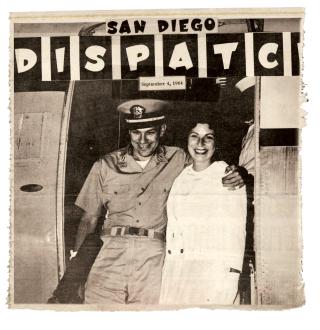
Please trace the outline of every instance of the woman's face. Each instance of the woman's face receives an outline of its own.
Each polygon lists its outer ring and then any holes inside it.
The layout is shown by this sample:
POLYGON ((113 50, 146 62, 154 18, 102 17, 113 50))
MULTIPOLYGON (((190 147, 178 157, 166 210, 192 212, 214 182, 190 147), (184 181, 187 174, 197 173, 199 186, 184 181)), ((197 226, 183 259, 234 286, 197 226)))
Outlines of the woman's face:
POLYGON ((210 128, 208 124, 198 123, 190 132, 188 136, 188 150, 194 162, 209 166, 211 164, 211 160, 215 150, 215 146, 214 131, 210 128))

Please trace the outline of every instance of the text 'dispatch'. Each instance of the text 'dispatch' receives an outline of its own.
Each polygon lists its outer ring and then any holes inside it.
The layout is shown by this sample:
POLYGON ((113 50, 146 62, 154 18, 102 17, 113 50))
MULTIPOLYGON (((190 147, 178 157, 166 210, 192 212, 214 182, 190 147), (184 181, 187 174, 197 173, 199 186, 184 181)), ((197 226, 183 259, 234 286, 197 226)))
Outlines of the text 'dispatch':
POLYGON ((195 34, 134 35, 130 36, 89 36, 14 38, 14 66, 15 80, 30 80, 45 81, 68 80, 123 79, 136 79, 140 77, 161 77, 180 76, 204 78, 208 77, 231 76, 296 76, 300 74, 301 43, 299 33, 283 32, 279 33, 195 34))

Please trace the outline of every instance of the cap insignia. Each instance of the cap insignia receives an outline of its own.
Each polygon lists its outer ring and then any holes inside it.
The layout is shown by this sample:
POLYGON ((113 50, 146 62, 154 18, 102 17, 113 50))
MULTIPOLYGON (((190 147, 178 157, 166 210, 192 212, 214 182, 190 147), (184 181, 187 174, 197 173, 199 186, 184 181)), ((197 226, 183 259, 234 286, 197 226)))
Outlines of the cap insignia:
POLYGON ((133 105, 130 109, 131 114, 133 115, 134 119, 141 119, 146 110, 143 106, 139 105, 133 105))

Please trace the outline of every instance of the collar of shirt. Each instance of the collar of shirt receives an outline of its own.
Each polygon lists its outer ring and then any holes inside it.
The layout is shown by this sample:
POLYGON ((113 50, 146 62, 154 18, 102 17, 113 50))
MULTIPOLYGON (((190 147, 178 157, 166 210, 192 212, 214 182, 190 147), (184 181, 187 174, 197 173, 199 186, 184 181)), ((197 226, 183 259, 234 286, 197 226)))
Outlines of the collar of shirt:
MULTIPOLYGON (((133 156, 133 148, 131 144, 129 144, 129 145, 119 151, 117 159, 117 163, 118 167, 122 169, 128 167, 128 165, 133 165, 131 166, 137 165, 137 170, 139 167, 141 171, 142 169, 134 159, 133 156)), ((152 156, 149 162, 144 170, 150 169, 153 168, 161 163, 168 163, 168 159, 166 157, 166 150, 164 146, 160 145, 159 145, 152 156)))

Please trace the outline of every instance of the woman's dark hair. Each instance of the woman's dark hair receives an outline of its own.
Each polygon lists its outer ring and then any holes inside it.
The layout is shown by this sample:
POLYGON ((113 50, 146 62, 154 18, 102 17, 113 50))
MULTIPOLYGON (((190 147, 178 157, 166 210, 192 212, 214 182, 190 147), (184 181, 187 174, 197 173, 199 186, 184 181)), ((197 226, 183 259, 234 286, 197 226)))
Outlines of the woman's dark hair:
POLYGON ((215 151, 213 156, 213 160, 218 161, 216 160, 221 160, 221 142, 220 135, 222 122, 219 118, 218 114, 212 108, 205 106, 200 106, 193 109, 188 114, 184 120, 183 130, 184 132, 184 139, 185 143, 184 148, 188 155, 188 138, 189 134, 194 127, 198 124, 208 124, 209 128, 213 130, 214 134, 215 146, 215 151))

